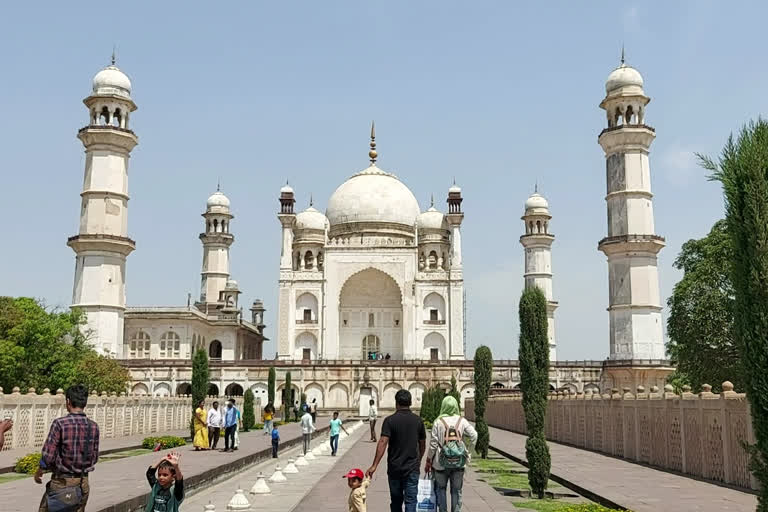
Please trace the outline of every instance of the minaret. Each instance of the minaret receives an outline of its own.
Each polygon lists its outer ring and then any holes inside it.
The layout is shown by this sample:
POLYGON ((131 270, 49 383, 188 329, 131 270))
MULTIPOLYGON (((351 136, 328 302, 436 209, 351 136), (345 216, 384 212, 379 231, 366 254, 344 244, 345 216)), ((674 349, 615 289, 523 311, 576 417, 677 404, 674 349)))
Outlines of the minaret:
POLYGON ((127 237, 128 163, 131 151, 138 144, 138 138, 130 129, 130 115, 137 107, 131 98, 131 83, 128 77, 116 67, 113 53, 111 64, 96 74, 92 83, 92 94, 83 101, 89 112, 89 124, 79 130, 78 136, 85 148, 85 168, 80 213, 80 225, 78 235, 69 238, 67 244, 76 252, 76 263, 72 307, 85 313, 89 340, 101 354, 117 358, 123 357, 123 344, 125 301, 125 270, 126 258, 135 248, 135 242, 127 237))
POLYGON ((202 215, 205 220, 205 231, 199 235, 203 248, 203 259, 201 275, 201 282, 200 305, 220 303, 220 293, 225 290, 229 277, 229 249, 234 241, 234 237, 230 232, 230 223, 233 216, 230 211, 230 201, 217 186, 217 191, 208 198, 206 205, 206 211, 202 215))
POLYGON ((552 281, 551 247, 555 237, 549 231, 549 222, 552 218, 549 211, 547 200, 536 191, 525 201, 525 212, 522 217, 525 227, 525 234, 520 237, 520 242, 525 249, 525 268, 524 272, 525 288, 537 287, 542 290, 548 302, 547 312, 548 320, 548 336, 550 352, 550 361, 556 361, 556 349, 554 316, 558 303, 553 300, 552 281))
POLYGON ((623 49, 621 63, 609 76, 606 83, 606 98, 599 104, 607 113, 607 127, 600 134, 598 140, 606 155, 608 235, 599 242, 598 248, 608 257, 609 274, 610 360, 648 359, 660 360, 665 358, 657 261, 657 255, 664 246, 664 238, 655 235, 649 160, 649 148, 655 137, 655 130, 645 124, 645 108, 651 99, 644 94, 642 77, 638 71, 624 63, 623 49))
POLYGON ((292 331, 288 323, 294 321, 290 318, 291 310, 292 292, 291 287, 293 280, 293 228, 296 218, 294 209, 295 201, 293 188, 287 183, 280 190, 280 210, 278 214, 278 218, 282 226, 282 240, 280 268, 278 308, 278 327, 279 336, 277 344, 278 357, 285 359, 291 358, 291 347, 292 331))
POLYGON ((450 238, 451 246, 450 265, 444 265, 448 270, 450 291, 449 299, 450 303, 449 334, 449 356, 451 360, 465 359, 464 348, 465 343, 464 336, 464 288, 462 258, 461 232, 460 228, 464 218, 464 213, 461 207, 463 201, 462 190, 454 181, 453 185, 449 188, 447 201, 448 207, 448 212, 445 217, 451 233, 450 238))

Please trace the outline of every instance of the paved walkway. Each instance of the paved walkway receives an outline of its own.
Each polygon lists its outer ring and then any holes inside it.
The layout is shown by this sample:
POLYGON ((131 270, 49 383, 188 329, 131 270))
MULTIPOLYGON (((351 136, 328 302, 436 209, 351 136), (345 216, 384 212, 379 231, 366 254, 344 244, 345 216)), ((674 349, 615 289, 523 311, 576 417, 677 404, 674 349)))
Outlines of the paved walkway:
MULTIPOLYGON (((317 512, 320 503, 324 512, 348 512, 347 502, 349 491, 346 481, 342 477, 349 469, 358 468, 366 471, 373 461, 376 444, 369 441, 368 426, 359 429, 365 433, 360 440, 344 454, 331 472, 317 483, 292 512, 317 512)), ((463 512, 509 512, 517 510, 511 503, 483 482, 477 481, 477 475, 468 468, 463 488, 463 512)), ((387 475, 386 455, 385 455, 367 492, 367 510, 375 512, 389 510, 389 493, 387 475)))
MULTIPOLYGON (((146 437, 169 436, 176 436, 185 438, 189 437, 190 433, 189 429, 166 432, 147 434, 142 434, 118 438, 101 439, 100 444, 100 454, 106 454, 121 451, 142 446, 142 442, 146 437)), ((31 453, 39 453, 42 448, 20 448, 0 452, 0 473, 11 471, 15 465, 16 460, 31 453)))
MULTIPOLYGON (((681 511, 692 512, 715 512, 728 511, 751 512, 756 509, 757 497, 751 494, 659 470, 589 451, 549 442, 552 464, 552 474, 635 512, 681 511)), ((525 436, 496 428, 490 428, 491 446, 525 461, 525 436)))
MULTIPOLYGON (((141 455, 97 464, 95 471, 90 476, 91 492, 87 507, 88 512, 126 510, 122 508, 114 509, 113 505, 132 499, 141 501, 149 491, 145 476, 146 468, 170 450, 160 452, 141 455)), ((182 453, 181 465, 185 480, 191 484, 197 479, 197 485, 209 485, 214 479, 222 476, 222 464, 246 464, 248 458, 271 446, 271 439, 260 430, 240 435, 240 450, 228 453, 217 451, 194 452, 192 444, 176 449, 182 453)), ((25 512, 36 509, 44 489, 30 478, 0 485, 0 508, 4 512, 25 512)), ((283 443, 301 438, 299 424, 290 424, 279 427, 283 443)), ((223 439, 218 443, 221 448, 223 439)), ((47 474, 44 481, 49 480, 47 474)))

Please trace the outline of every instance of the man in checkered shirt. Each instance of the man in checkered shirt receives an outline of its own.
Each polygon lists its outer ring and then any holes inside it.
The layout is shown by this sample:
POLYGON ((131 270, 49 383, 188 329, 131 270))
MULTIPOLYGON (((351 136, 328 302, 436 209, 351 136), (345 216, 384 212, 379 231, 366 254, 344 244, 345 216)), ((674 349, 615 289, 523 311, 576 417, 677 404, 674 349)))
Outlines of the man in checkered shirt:
POLYGON ((79 486, 82 491, 82 498, 75 512, 84 512, 89 494, 88 473, 93 470, 99 456, 99 426, 88 418, 83 411, 87 404, 88 390, 81 384, 66 389, 66 407, 69 415, 54 420, 51 425, 47 439, 42 449, 42 456, 38 470, 34 477, 37 484, 41 484, 44 471, 50 471, 52 475, 41 502, 39 512, 48 512, 48 495, 66 487, 79 486))

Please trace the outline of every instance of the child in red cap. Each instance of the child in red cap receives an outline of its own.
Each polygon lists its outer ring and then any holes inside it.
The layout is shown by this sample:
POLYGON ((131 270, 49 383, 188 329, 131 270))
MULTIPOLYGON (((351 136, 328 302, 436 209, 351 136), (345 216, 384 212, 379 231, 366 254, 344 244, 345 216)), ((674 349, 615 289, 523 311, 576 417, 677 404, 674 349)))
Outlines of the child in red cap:
POLYGON ((342 478, 347 478, 349 486, 351 490, 348 501, 349 512, 367 512, 366 501, 366 490, 370 484, 370 479, 366 477, 361 469, 352 469, 342 478))

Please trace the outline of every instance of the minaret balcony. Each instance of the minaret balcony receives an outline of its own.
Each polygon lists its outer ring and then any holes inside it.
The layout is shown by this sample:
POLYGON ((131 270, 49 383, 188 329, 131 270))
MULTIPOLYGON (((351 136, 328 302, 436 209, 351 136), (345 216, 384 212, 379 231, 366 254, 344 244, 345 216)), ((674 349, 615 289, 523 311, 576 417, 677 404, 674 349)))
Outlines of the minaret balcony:
POLYGON ((620 254, 638 252, 642 252, 656 254, 665 246, 665 238, 659 235, 647 234, 628 234, 626 235, 621 235, 605 237, 598 244, 598 249, 608 256, 615 254, 620 254))
POLYGON ((655 131, 652 127, 642 124, 626 124, 605 128, 600 134, 597 141, 601 146, 607 155, 623 151, 638 150, 643 151, 647 151, 655 138, 655 131))
POLYGON ((319 324, 317 319, 296 319, 296 324, 299 325, 308 325, 310 326, 319 324))
POLYGON ((78 137, 83 143, 86 148, 95 144, 115 146, 129 153, 138 143, 138 138, 132 130, 111 125, 89 125, 82 128, 78 131, 78 137))
POLYGON ((129 238, 116 235, 104 234, 80 234, 68 238, 67 245, 71 247, 74 251, 78 253, 86 251, 97 251, 116 252, 126 256, 136 249, 135 241, 129 238))
POLYGON ((443 319, 444 320, 424 320, 423 323, 425 325, 445 325, 446 323, 447 322, 443 319))

